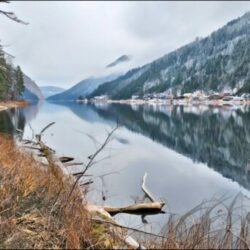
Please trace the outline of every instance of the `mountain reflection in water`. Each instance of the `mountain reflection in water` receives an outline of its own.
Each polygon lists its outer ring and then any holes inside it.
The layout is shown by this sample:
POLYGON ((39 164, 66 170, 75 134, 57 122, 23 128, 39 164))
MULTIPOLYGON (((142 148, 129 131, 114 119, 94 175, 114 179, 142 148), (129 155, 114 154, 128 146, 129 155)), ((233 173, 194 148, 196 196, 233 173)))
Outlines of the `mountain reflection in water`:
POLYGON ((41 103, 37 103, 28 106, 24 108, 13 108, 6 110, 0 112, 0 132, 3 133, 15 135, 18 130, 24 131, 25 125, 30 123, 36 116, 38 112, 41 105, 41 103))
MULTIPOLYGON (((35 131, 40 131, 41 127, 47 122, 53 121, 57 119, 61 119, 58 123, 63 123, 61 132, 58 128, 53 134, 62 134, 65 129, 74 126, 73 116, 69 114, 69 110, 83 121, 89 124, 88 126, 93 123, 114 125, 118 121, 120 125, 131 131, 144 136, 198 163, 203 163, 229 179, 235 181, 250 191, 249 159, 250 153, 250 110, 247 108, 234 110, 227 108, 214 108, 171 106, 130 105, 112 104, 100 105, 68 103, 52 104, 45 103, 41 109, 40 105, 33 105, 23 109, 16 109, 0 112, 0 132, 14 133, 17 128, 23 130, 25 126, 34 120, 39 113, 41 115, 36 124, 41 124, 42 121, 46 122, 37 129, 35 126, 35 131)), ((130 143, 128 139, 120 137, 118 133, 115 139, 121 144, 130 148, 130 143)), ((71 153, 79 150, 79 146, 76 141, 78 138, 74 137, 75 148, 70 149, 69 140, 67 141, 68 145, 63 145, 72 151, 68 152, 71 153)), ((56 146, 64 144, 62 142, 58 142, 56 146)), ((79 122, 79 131, 82 126, 79 122)), ((56 138, 50 140, 54 142, 56 138)))
MULTIPOLYGON (((88 114, 93 111, 106 120, 118 121, 120 125, 126 126, 130 130, 144 135, 172 149, 177 152, 190 158, 196 162, 201 162, 206 164, 220 173, 224 176, 233 180, 250 190, 250 174, 249 169, 250 147, 250 112, 249 108, 236 110, 224 109, 225 110, 212 108, 203 110, 198 107, 168 106, 136 106, 116 104, 111 104, 107 105, 84 105, 84 108, 88 109, 88 114)), ((85 112, 82 112, 81 106, 69 105, 70 109, 76 114, 83 119, 88 119, 85 112)))

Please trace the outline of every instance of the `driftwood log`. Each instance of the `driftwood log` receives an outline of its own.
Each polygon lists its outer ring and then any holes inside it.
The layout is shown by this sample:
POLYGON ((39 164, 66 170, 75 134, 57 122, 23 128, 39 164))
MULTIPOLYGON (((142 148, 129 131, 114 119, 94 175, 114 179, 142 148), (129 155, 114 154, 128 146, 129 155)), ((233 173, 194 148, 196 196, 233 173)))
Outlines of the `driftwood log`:
POLYGON ((164 213, 164 211, 162 211, 162 209, 164 205, 164 203, 158 202, 152 202, 150 203, 143 203, 130 205, 126 207, 117 208, 105 206, 104 209, 106 211, 113 216, 119 213, 140 214, 138 215, 147 214, 153 214, 164 213))
POLYGON ((63 157, 59 157, 59 160, 63 163, 65 163, 73 161, 75 159, 72 157, 61 156, 63 157))
POLYGON ((162 213, 165 213, 162 209, 165 204, 166 203, 157 201, 156 200, 150 193, 147 189, 145 185, 146 181, 147 173, 145 173, 143 177, 142 184, 142 189, 146 197, 151 201, 147 203, 134 204, 124 207, 117 208, 108 206, 103 207, 103 209, 111 215, 115 215, 119 213, 124 213, 142 215, 150 215, 162 213))

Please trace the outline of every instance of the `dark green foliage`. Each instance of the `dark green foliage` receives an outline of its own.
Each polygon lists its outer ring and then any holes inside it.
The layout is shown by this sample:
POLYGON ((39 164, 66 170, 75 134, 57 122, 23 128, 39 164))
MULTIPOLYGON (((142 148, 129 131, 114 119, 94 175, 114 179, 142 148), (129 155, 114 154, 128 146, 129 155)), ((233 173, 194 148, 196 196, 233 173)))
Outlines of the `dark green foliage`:
POLYGON ((0 46, 0 100, 4 98, 5 97, 7 93, 7 88, 8 90, 7 86, 6 81, 6 62, 4 58, 4 54, 2 50, 1 45, 0 46))
POLYGON ((143 94, 142 88, 146 80, 148 79, 151 72, 149 71, 147 71, 138 78, 136 80, 133 84, 130 84, 123 88, 122 91, 123 92, 118 92, 117 94, 113 95, 113 98, 116 99, 124 99, 129 98, 133 95, 135 94, 140 96, 144 95, 143 94))
POLYGON ((15 71, 16 75, 16 84, 17 94, 20 95, 21 95, 25 88, 24 85, 23 74, 21 70, 20 66, 17 66, 16 73, 15 71))
POLYGON ((79 102, 80 101, 84 100, 83 96, 81 94, 78 98, 79 102))
POLYGON ((11 134, 13 135, 17 133, 17 129, 24 130, 25 122, 25 117, 23 112, 19 110, 13 109, 8 109, 10 110, 5 110, 0 112, 0 133, 4 133, 11 134))
POLYGON ((13 100, 18 99, 24 90, 25 89, 24 87, 23 74, 20 67, 19 66, 16 68, 11 64, 6 61, 5 55, 2 49, 1 44, 0 46, 0 100, 13 100))
POLYGON ((240 88, 236 94, 240 95, 241 94, 246 93, 250 93, 250 80, 249 78, 242 88, 240 88))

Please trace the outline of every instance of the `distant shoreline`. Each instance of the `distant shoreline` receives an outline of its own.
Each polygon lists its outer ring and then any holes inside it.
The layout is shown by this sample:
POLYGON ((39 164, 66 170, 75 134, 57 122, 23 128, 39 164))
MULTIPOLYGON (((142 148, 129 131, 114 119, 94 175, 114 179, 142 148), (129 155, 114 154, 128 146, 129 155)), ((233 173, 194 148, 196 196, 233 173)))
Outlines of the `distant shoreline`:
POLYGON ((146 100, 140 99, 132 100, 134 99, 119 100, 115 100, 109 99, 107 100, 91 100, 85 101, 87 100, 80 101, 78 100, 75 102, 80 103, 85 103, 106 104, 117 104, 138 105, 145 105, 162 106, 166 106, 164 105, 171 106, 209 106, 213 107, 234 106, 249 106, 250 104, 250 100, 238 101, 239 100, 227 101, 221 100, 197 101, 191 102, 193 101, 185 100, 164 100, 158 99, 146 100))

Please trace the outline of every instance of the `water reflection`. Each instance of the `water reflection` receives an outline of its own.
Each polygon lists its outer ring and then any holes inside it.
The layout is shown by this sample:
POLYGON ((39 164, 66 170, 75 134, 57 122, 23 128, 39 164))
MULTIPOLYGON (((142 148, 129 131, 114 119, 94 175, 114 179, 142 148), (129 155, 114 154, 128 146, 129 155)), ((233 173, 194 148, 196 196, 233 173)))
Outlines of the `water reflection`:
MULTIPOLYGON (((250 193, 241 186, 250 190, 248 168, 248 158, 250 147, 250 127, 249 123, 250 113, 248 109, 211 109, 204 107, 140 106, 118 105, 81 105, 74 103, 54 104, 44 103, 40 106, 33 106, 20 110, 18 116, 26 117, 20 124, 21 129, 26 121, 24 129, 24 137, 27 138, 32 135, 28 125, 30 122, 34 131, 39 131, 49 123, 55 121, 57 122, 44 135, 45 142, 57 151, 58 155, 68 155, 76 157, 77 161, 85 161, 87 157, 96 151, 92 141, 81 132, 89 133, 100 141, 104 141, 106 134, 104 130, 116 125, 117 119, 122 126, 116 134, 110 146, 105 153, 113 156, 99 163, 90 170, 89 174, 93 175, 94 183, 90 188, 90 199, 97 203, 118 206, 123 206, 133 203, 135 195, 139 198, 142 194, 141 187, 141 180, 144 173, 148 172, 147 185, 155 196, 167 201, 167 210, 171 209, 176 213, 184 213, 205 199, 211 199, 215 194, 220 197, 224 194, 233 195, 242 189, 246 195, 250 193)), ((0 124, 2 132, 10 126, 9 132, 13 131, 17 123, 13 121, 13 111, 0 112, 0 124)), ((117 220, 131 226, 142 221, 140 219, 125 215, 119 215, 117 220)), ((164 223, 163 215, 151 217, 149 222, 164 223)))
POLYGON ((25 118, 26 124, 30 123, 31 121, 35 119, 38 113, 42 106, 43 102, 41 100, 40 102, 34 103, 30 105, 27 106, 27 107, 20 109, 20 111, 23 115, 25 118))
MULTIPOLYGON (((88 122, 92 122, 106 123, 109 121, 112 123, 118 122, 130 130, 141 134, 150 138, 177 152, 190 158, 195 162, 200 162, 204 163, 222 174, 226 177, 236 181, 248 189, 250 189, 250 178, 249 174, 250 156, 250 112, 249 108, 232 110, 227 108, 219 109, 189 106, 191 107, 175 106, 145 106, 111 104, 107 105, 81 105, 73 103, 59 103, 66 107, 81 119, 88 122)), ((18 129, 24 130, 25 123, 29 123, 35 118, 43 104, 39 103, 36 105, 32 105, 22 109, 12 109, 0 112, 0 132, 13 133, 18 129)), ((122 144, 129 144, 129 141, 116 135, 118 141, 122 144)), ((52 110, 44 110, 49 113, 52 110)))
POLYGON ((14 135, 18 130, 23 131, 25 127, 25 125, 31 122, 36 116, 38 112, 41 105, 41 103, 37 103, 28 106, 24 108, 14 108, 6 110, 0 112, 0 132, 9 134, 14 135))
POLYGON ((246 188, 250 189, 249 163, 250 149, 250 109, 226 110, 209 109, 203 110, 195 107, 187 108, 179 106, 170 107, 166 106, 161 107, 120 105, 118 104, 112 104, 103 106, 88 105, 80 106, 71 105, 70 108, 73 112, 83 119, 89 119, 85 115, 94 111, 106 120, 119 121, 120 124, 125 126, 132 131, 140 133, 190 158, 195 162, 201 162, 206 164, 222 174, 226 177, 236 181, 246 188), (88 112, 83 111, 87 108, 88 112))
POLYGON ((10 134, 12 135, 16 133, 18 129, 21 130, 23 130, 25 125, 25 117, 22 112, 21 113, 19 109, 12 109, 8 110, 5 110, 0 112, 0 132, 3 133, 10 134))

